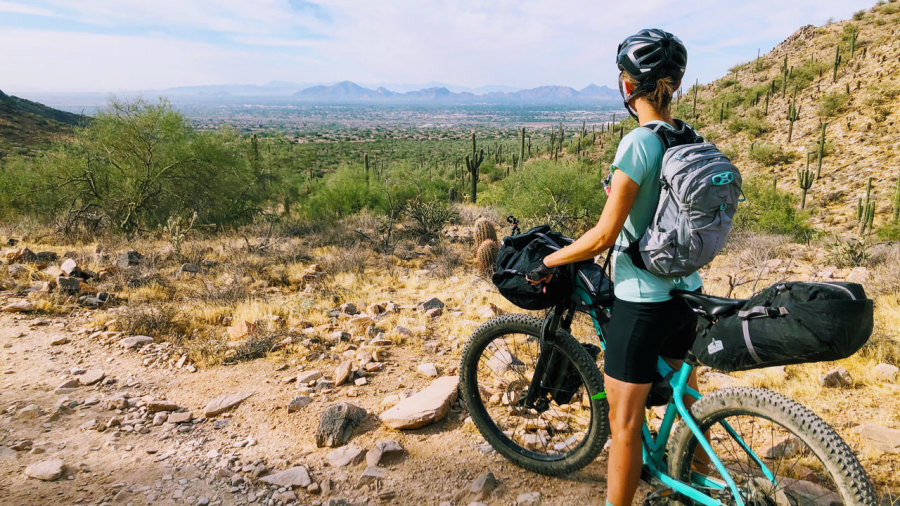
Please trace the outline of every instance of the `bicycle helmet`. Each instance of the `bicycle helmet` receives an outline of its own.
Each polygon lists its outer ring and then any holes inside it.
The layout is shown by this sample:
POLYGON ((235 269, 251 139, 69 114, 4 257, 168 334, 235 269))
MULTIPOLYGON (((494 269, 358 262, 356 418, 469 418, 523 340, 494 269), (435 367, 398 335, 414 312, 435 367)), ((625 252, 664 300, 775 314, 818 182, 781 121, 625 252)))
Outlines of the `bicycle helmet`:
POLYGON ((628 103, 638 93, 654 89, 658 80, 669 76, 676 82, 681 80, 684 74, 687 61, 687 51, 681 40, 672 34, 659 29, 645 29, 626 38, 618 47, 616 62, 619 70, 625 72, 639 83, 637 87, 631 94, 626 96, 621 76, 619 80, 620 93, 629 112, 636 119, 636 113, 628 103))

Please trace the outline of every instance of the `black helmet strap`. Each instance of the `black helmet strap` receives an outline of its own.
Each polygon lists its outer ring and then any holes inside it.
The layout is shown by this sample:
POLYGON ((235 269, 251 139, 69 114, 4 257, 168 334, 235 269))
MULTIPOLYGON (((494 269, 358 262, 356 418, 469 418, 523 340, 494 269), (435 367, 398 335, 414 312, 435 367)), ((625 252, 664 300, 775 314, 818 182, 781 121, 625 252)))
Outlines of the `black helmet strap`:
POLYGON ((637 111, 630 105, 630 101, 636 97, 641 90, 645 87, 644 83, 639 83, 631 93, 626 95, 624 85, 624 80, 621 73, 618 80, 618 85, 620 93, 623 99, 624 106, 631 116, 633 118, 638 121, 637 111))

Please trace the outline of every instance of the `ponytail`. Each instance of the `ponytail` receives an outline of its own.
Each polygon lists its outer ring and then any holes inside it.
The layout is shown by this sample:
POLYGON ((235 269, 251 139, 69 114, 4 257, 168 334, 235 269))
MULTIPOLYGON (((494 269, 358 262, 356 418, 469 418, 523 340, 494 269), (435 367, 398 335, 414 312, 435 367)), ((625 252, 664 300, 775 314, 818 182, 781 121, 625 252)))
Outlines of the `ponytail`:
POLYGON ((673 96, 679 83, 676 83, 672 77, 663 77, 656 81, 655 88, 652 89, 642 88, 638 82, 626 72, 622 71, 621 77, 624 81, 634 87, 633 98, 644 97, 658 113, 667 112, 671 104, 673 96))

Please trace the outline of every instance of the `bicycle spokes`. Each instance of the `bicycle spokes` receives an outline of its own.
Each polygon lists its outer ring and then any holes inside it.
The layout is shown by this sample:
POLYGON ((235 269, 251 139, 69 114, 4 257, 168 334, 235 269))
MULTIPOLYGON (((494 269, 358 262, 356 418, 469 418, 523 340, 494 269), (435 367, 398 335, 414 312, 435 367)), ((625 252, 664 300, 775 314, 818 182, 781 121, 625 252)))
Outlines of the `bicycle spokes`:
MULTIPOLYGON (((802 439, 779 424, 756 416, 734 415, 719 420, 708 429, 708 441, 737 486, 742 502, 748 505, 797 505, 842 504, 837 485, 830 480, 830 474, 802 439)), ((733 493, 725 484, 698 444, 692 460, 692 483, 712 496, 727 503, 734 503, 733 493)))
MULTIPOLYGON (((559 456, 574 450, 584 441, 591 424, 590 402, 586 389, 577 375, 560 379, 554 370, 547 370, 541 377, 544 381, 533 381, 542 349, 539 338, 524 334, 507 334, 492 341, 484 350, 477 371, 477 382, 481 399, 492 420, 503 434, 525 449, 545 456, 559 456)), ((553 351, 546 348, 553 345, 544 345, 545 352, 553 351)), ((558 366, 550 363, 550 368, 558 366)))

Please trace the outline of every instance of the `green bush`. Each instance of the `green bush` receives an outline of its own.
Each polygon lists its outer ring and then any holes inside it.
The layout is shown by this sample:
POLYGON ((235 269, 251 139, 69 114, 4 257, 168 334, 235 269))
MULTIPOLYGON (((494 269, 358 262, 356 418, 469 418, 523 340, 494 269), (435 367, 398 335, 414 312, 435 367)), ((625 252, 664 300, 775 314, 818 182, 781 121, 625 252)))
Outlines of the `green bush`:
POLYGON ((877 232, 878 237, 882 240, 887 241, 900 241, 900 222, 894 222, 885 225, 879 228, 877 232))
POLYGON ((825 93, 820 100, 817 109, 819 116, 824 117, 832 117, 847 110, 847 105, 849 101, 849 95, 842 92, 825 93))
POLYGON ((568 235, 576 235, 590 228, 599 217, 606 200, 606 196, 596 167, 577 162, 554 162, 542 159, 528 162, 523 168, 484 192, 484 202, 500 208, 504 213, 516 216, 523 223, 523 228, 540 224, 548 224, 568 235))
POLYGON ((742 187, 746 201, 740 204, 734 219, 734 229, 738 231, 742 230, 755 232, 788 235, 798 240, 808 238, 813 231, 809 225, 809 213, 805 211, 799 211, 795 196, 787 192, 775 188, 771 180, 756 177, 744 179, 742 187))
POLYGON ((112 100, 108 109, 100 112, 87 127, 77 130, 72 142, 60 142, 37 158, 15 162, 6 176, 16 181, 14 185, 0 184, 0 210, 6 214, 29 214, 46 220, 61 219, 67 230, 74 225, 83 225, 89 228, 108 227, 127 232, 152 230, 164 225, 170 216, 197 213, 200 224, 226 225, 247 222, 261 210, 269 184, 269 176, 254 165, 249 164, 242 151, 243 142, 232 130, 197 132, 165 101, 153 104, 140 100, 125 102, 112 100))
POLYGON ((771 131, 772 129, 771 125, 762 118, 748 117, 746 118, 740 118, 732 120, 728 125, 728 130, 732 133, 746 132, 751 138, 755 138, 771 131))
POLYGON ((794 159, 794 154, 791 152, 784 152, 781 147, 765 143, 760 144, 752 145, 749 155, 750 159, 759 163, 765 166, 771 166, 788 163, 794 159))

